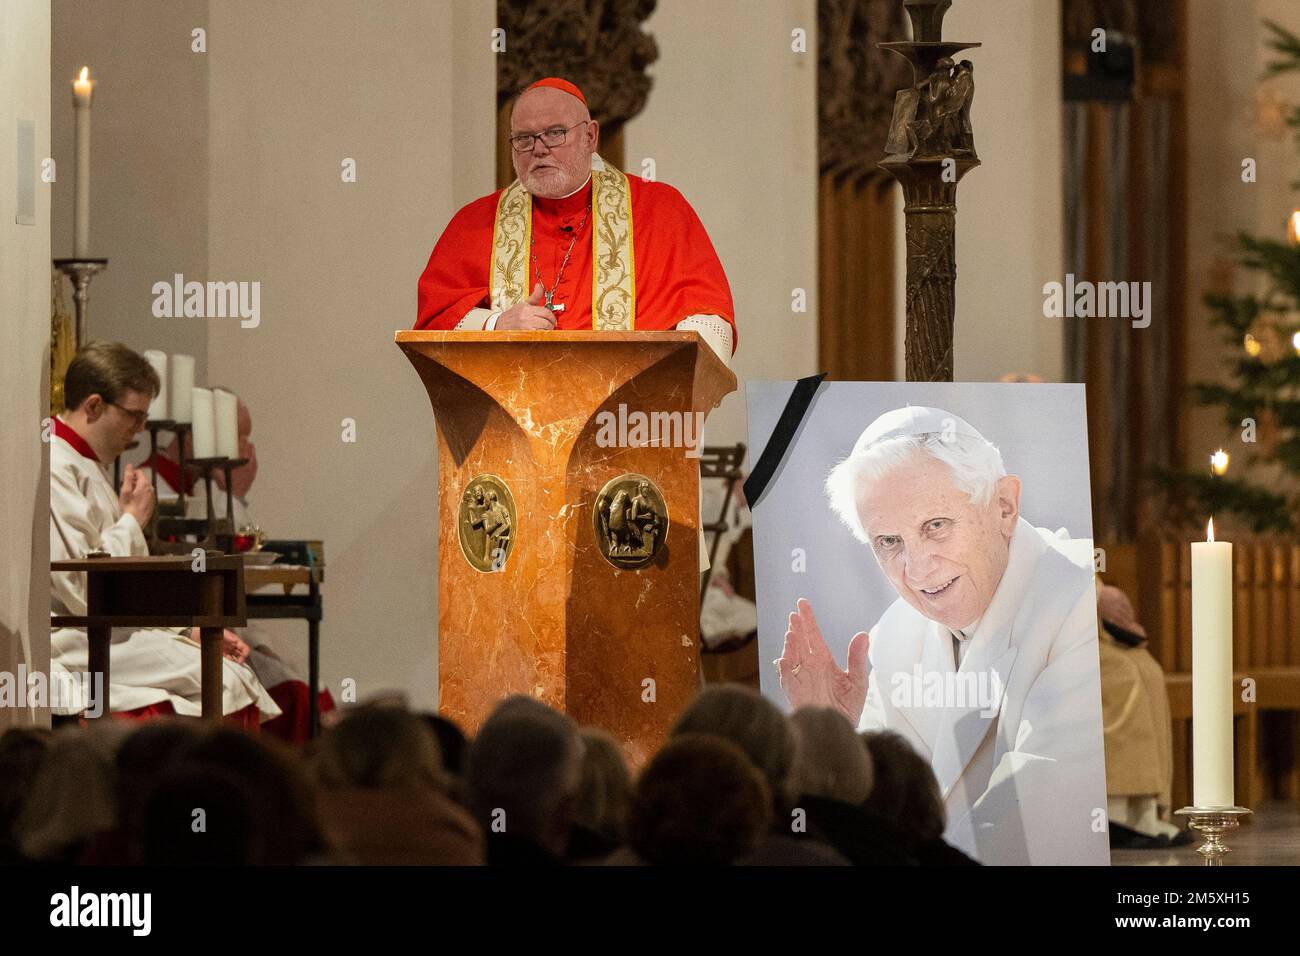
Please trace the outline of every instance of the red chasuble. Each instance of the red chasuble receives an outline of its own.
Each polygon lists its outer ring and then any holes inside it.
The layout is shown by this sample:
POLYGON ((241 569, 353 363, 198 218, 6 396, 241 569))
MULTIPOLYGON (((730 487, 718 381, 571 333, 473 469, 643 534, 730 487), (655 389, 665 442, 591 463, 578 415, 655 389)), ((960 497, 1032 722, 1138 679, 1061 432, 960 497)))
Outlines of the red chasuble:
MULTIPOLYGON (((702 223, 682 195, 673 186, 628 175, 635 272, 635 330, 669 330, 688 315, 716 314, 733 326, 733 351, 736 340, 733 304, 727 279, 702 223)), ((444 230, 419 281, 417 329, 451 330, 474 307, 490 308, 489 281, 490 258, 500 190, 462 207, 444 230)), ((572 196, 557 200, 532 197, 532 234, 536 263, 529 261, 526 296, 540 279, 547 290, 553 288, 567 250, 573 249, 553 299, 565 308, 556 314, 558 329, 591 329, 593 227, 590 216, 592 185, 590 181, 572 196)))

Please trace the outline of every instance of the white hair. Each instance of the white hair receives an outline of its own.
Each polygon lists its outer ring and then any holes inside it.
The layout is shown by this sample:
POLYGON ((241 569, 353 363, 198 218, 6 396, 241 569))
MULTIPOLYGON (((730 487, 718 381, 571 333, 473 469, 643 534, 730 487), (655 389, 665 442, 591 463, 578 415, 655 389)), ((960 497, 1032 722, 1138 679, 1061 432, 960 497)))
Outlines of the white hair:
POLYGON ((968 435, 931 432, 918 435, 885 439, 853 453, 833 468, 826 479, 825 488, 831 508, 860 542, 871 544, 859 514, 858 505, 868 486, 895 469, 914 460, 917 455, 926 453, 949 467, 957 487, 966 493, 977 507, 984 507, 992 498, 997 481, 1007 474, 1000 451, 985 439, 968 435))

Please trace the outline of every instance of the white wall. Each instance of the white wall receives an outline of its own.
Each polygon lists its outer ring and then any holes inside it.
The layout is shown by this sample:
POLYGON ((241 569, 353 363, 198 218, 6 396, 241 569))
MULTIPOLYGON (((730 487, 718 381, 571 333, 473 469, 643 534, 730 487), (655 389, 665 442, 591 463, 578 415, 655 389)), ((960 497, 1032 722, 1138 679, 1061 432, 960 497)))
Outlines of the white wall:
POLYGON ((436 467, 433 417, 417 375, 393 343, 392 331, 414 324, 416 281, 440 232, 460 203, 493 190, 494 70, 488 43, 493 11, 489 4, 321 2, 305 18, 297 6, 211 0, 210 109, 209 274, 212 279, 261 282, 261 326, 245 330, 232 321, 208 323, 209 380, 228 383, 247 398, 261 465, 252 505, 270 536, 324 538, 327 564, 322 674, 337 696, 341 678, 354 678, 360 698, 385 688, 404 689, 418 706, 433 707, 437 693, 436 467), (357 183, 342 182, 341 162, 356 159, 357 183), (356 443, 342 442, 343 419, 356 420, 356 443))
MULTIPOLYGON (((976 147, 982 165, 966 175, 957 190, 956 304, 954 378, 958 381, 994 381, 1008 371, 1034 372, 1048 381, 1061 381, 1063 336, 1060 321, 1043 318, 1043 284, 1063 280, 1062 171, 1059 3, 1049 0, 962 0, 954 4, 944 21, 944 39, 984 44, 961 55, 973 62, 976 91, 971 111, 976 147)), ((901 189, 897 189, 896 304, 897 377, 902 379, 905 308, 905 249, 901 189)))
POLYGON ((109 258, 109 266, 91 284, 88 336, 118 340, 139 351, 149 348, 195 355, 200 369, 206 360, 207 331, 202 319, 156 319, 152 313, 152 283, 177 273, 203 280, 207 266, 208 108, 208 55, 191 51, 191 30, 208 24, 208 0, 170 0, 166 3, 141 3, 136 0, 53 0, 53 49, 48 78, 51 91, 53 150, 62 187, 53 191, 52 244, 54 257, 72 256, 74 158, 74 117, 70 83, 86 64, 96 82, 92 100, 90 255, 109 258))
MULTIPOLYGON (((48 502, 48 448, 41 440, 41 422, 48 412, 48 385, 50 297, 50 186, 39 182, 39 163, 50 151, 50 10, 43 0, 8 0, 0 6, 0 401, 5 413, 0 416, 0 538, 0 670, 14 675, 21 663, 30 671, 49 670, 48 502), (16 137, 19 120, 35 124, 35 168, 18 169, 16 137), (35 180, 35 224, 17 224, 17 180, 20 176, 35 180)), ((0 728, 49 720, 46 711, 0 707, 0 728)))
POLYGON ((643 158, 654 158, 658 178, 677 187, 694 207, 708 231, 729 279, 736 312, 740 344, 732 365, 741 385, 709 418, 705 441, 718 444, 745 441, 744 379, 793 379, 817 371, 817 289, 816 6, 814 0, 718 0, 706 4, 687 0, 661 0, 646 26, 658 43, 660 58, 649 69, 655 80, 645 111, 626 127, 626 169, 639 175, 643 158), (795 287, 807 290, 808 312, 792 313, 790 294, 795 287), (791 52, 791 30, 807 30, 807 53, 791 52))

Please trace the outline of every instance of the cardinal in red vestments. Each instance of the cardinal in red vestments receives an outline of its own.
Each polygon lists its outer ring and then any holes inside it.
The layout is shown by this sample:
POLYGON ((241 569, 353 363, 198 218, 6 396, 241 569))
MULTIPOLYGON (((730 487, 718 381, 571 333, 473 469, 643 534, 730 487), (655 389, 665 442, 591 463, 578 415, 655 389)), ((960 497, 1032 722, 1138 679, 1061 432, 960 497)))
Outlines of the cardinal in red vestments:
POLYGON ((599 123, 590 116, 584 94, 569 81, 548 77, 529 86, 517 99, 511 117, 511 152, 518 179, 508 187, 474 201, 457 212, 437 242, 419 282, 416 329, 546 330, 551 329, 643 330, 695 329, 728 364, 737 342, 732 297, 722 266, 698 216, 679 192, 668 184, 624 175, 597 155, 599 123))

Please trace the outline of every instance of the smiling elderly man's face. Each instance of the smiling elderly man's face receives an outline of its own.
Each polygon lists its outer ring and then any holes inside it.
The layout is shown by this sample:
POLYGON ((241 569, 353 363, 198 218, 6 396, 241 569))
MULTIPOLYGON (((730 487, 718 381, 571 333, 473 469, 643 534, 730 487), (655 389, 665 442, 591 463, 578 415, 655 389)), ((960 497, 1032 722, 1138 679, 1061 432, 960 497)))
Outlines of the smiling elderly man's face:
POLYGON ((542 132, 555 129, 566 130, 564 142, 560 146, 548 147, 539 139, 534 139, 532 149, 522 152, 511 150, 514 169, 524 187, 533 195, 545 198, 558 198, 570 194, 583 185, 591 173, 591 158, 598 144, 598 123, 590 119, 587 109, 579 99, 563 91, 549 87, 538 87, 521 94, 514 107, 511 118, 511 135, 542 132))
POLYGON ((859 515, 880 566, 899 595, 922 614, 953 629, 964 628, 983 615, 1006 569, 1010 540, 1018 517, 1019 479, 1012 475, 999 479, 989 503, 979 508, 955 482, 950 467, 923 451, 874 482, 858 499, 859 515))

